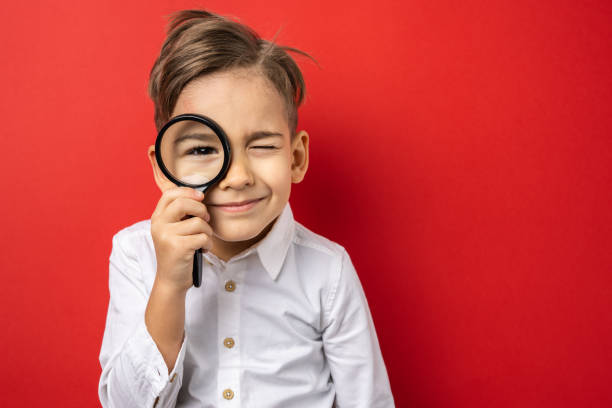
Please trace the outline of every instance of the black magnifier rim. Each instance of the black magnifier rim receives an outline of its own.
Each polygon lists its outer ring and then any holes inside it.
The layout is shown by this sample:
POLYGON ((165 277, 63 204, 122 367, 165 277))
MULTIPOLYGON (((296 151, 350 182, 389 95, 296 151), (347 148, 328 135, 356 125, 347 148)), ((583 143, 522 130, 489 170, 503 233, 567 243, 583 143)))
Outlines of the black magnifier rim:
POLYGON ((167 122, 159 131, 156 139, 155 148, 155 154, 158 165, 165 176, 171 181, 180 186, 185 186, 197 189, 204 190, 222 178, 225 174, 229 166, 230 157, 230 148, 227 136, 221 127, 212 119, 203 115, 195 114, 182 114, 174 117, 167 122), (187 120, 196 121, 212 129, 219 138, 223 147, 224 157, 222 167, 217 176, 208 182, 203 184, 189 184, 176 179, 168 170, 164 164, 161 155, 161 142, 164 134, 169 127, 178 122, 187 120))

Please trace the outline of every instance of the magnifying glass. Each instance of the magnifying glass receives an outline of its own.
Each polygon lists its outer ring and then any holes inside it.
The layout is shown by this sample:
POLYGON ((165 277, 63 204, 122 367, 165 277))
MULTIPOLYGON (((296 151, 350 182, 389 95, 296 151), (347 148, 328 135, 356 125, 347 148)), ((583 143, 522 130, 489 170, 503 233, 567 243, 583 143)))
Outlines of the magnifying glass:
MULTIPOLYGON (((196 114, 183 114, 174 117, 165 124, 159 132, 155 144, 155 152, 158 165, 165 176, 176 185, 190 187, 205 193, 210 187, 223 178, 229 166, 230 156, 230 147, 227 136, 221 127, 209 117, 196 114)), ((200 287, 202 278, 202 250, 198 249, 194 254, 193 271, 193 283, 195 287, 200 287)))

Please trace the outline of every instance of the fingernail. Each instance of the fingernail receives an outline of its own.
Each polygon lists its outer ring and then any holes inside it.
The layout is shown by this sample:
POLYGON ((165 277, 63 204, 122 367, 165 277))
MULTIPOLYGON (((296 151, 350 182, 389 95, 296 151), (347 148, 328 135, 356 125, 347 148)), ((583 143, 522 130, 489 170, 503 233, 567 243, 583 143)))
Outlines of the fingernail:
POLYGON ((195 191, 195 196, 200 199, 204 197, 204 195, 201 191, 197 190, 193 190, 195 191))

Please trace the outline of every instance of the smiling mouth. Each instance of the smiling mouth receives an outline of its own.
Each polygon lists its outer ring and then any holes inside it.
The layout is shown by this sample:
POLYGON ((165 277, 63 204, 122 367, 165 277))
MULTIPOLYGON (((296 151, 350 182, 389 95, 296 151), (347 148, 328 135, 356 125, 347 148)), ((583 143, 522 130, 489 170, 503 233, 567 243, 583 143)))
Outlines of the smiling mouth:
POLYGON ((265 198, 259 198, 257 199, 239 202, 230 203, 222 204, 208 204, 210 205, 224 211, 229 212, 242 212, 247 211, 253 208, 256 204, 265 198))
POLYGON ((258 199, 254 199, 240 202, 235 202, 219 204, 208 204, 212 206, 225 207, 238 207, 246 205, 264 199, 262 198, 256 198, 258 199))

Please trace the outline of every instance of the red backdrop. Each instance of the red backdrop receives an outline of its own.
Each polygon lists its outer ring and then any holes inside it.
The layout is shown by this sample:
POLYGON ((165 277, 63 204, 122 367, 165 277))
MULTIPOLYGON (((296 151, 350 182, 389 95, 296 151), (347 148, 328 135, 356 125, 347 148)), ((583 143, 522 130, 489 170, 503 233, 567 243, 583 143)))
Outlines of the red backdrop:
POLYGON ((2 238, 0 308, 2 367, 0 386, 4 406, 97 406, 98 360, 108 301, 108 261, 113 233, 151 215, 159 196, 145 152, 155 137, 152 106, 146 94, 147 75, 164 38, 165 15, 179 8, 205 6, 219 13, 237 16, 269 39, 282 27, 278 41, 310 52, 322 67, 299 57, 307 82, 308 98, 301 111, 300 126, 311 134, 311 164, 305 181, 292 190, 291 203, 297 219, 311 229, 344 245, 351 254, 368 298, 398 407, 603 407, 612 406, 612 280, 611 229, 612 179, 612 7, 608 1, 370 1, 352 2, 134 1, 11 1, 3 5, 0 79, 2 123, 0 142, 2 238))

